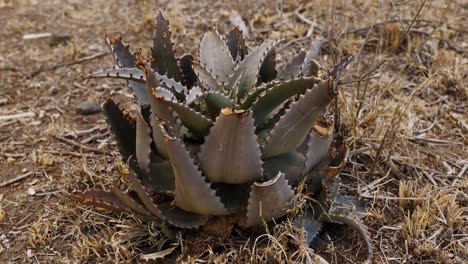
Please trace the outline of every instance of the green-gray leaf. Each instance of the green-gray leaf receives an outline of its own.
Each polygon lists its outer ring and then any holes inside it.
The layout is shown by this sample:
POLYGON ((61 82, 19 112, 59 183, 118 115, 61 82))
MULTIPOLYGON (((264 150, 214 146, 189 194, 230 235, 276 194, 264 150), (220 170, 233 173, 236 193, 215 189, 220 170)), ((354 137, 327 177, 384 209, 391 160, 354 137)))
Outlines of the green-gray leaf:
POLYGON ((221 112, 210 131, 209 135, 205 139, 205 143, 201 146, 201 150, 199 156, 201 162, 201 166, 207 177, 213 182, 220 182, 232 184, 240 184, 252 182, 258 180, 262 177, 262 166, 260 146, 257 142, 257 138, 254 125, 251 111, 237 111, 230 108, 224 108, 221 112))
POLYGON ((208 134, 209 130, 213 123, 207 117, 191 108, 185 105, 178 102, 167 100, 162 97, 155 97, 156 100, 159 104, 172 109, 177 113, 184 126, 188 128, 192 132, 199 136, 204 136, 208 134))
POLYGON ((174 131, 171 131, 169 127, 161 125, 169 156, 175 176, 175 204, 179 207, 187 211, 203 215, 225 215, 229 213, 216 195, 214 190, 210 186, 202 175, 198 167, 195 165, 193 160, 182 141, 174 136, 174 131))
POLYGON ((302 77, 300 78, 294 79, 287 81, 278 83, 268 88, 264 94, 260 95, 253 105, 252 107, 254 114, 255 121, 255 125, 258 126, 262 124, 266 121, 268 117, 275 113, 274 110, 276 109, 293 96, 304 93, 306 90, 311 89, 316 84, 317 84, 323 80, 312 77, 302 77))
POLYGON ((232 75, 233 71, 235 65, 229 53, 227 46, 217 31, 211 31, 204 34, 200 47, 200 64, 204 66, 215 78, 217 80, 222 83, 226 83, 228 80, 228 76, 232 75))
POLYGON ((275 46, 281 42, 279 41, 268 41, 259 46, 253 50, 250 54, 246 56, 244 60, 239 63, 238 67, 234 70, 234 74, 229 78, 229 82, 226 88, 229 91, 236 89, 236 97, 239 102, 252 88, 256 84, 261 66, 268 55, 275 46))
POLYGON ((293 206, 292 199, 294 196, 294 192, 287 182, 283 173, 278 173, 278 175, 272 180, 262 183, 252 183, 249 201, 248 201, 246 226, 250 226, 260 224, 263 222, 267 222, 285 215, 289 209, 293 206))
POLYGON ((333 84, 332 79, 321 82, 313 88, 309 90, 296 101, 291 104, 290 107, 275 125, 266 141, 263 151, 265 158, 276 156, 296 149, 304 142, 312 126, 316 120, 335 96, 335 94, 331 94, 329 91, 333 84))
POLYGON ((177 62, 173 48, 173 44, 171 41, 171 34, 169 26, 169 22, 163 16, 160 11, 156 19, 156 27, 153 41, 152 56, 153 60, 151 66, 152 68, 157 70, 158 73, 162 75, 166 75, 170 78, 174 78, 175 80, 180 81, 182 76, 179 68, 177 62))

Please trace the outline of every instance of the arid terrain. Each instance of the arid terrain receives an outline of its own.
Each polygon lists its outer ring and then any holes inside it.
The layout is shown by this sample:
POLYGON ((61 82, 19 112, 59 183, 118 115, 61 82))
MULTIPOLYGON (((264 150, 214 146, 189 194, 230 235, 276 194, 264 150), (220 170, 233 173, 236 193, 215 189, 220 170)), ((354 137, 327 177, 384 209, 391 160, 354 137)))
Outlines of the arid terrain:
MULTIPOLYGON (((89 100, 96 105, 117 94, 133 98, 125 81, 104 79, 86 80, 80 77, 92 71, 112 67, 115 63, 102 37, 120 37, 135 50, 141 48, 143 54, 149 54, 155 18, 159 9, 169 19, 177 55, 189 52, 196 55, 202 34, 215 26, 223 35, 235 25, 241 25, 251 48, 267 39, 285 39, 276 52, 279 67, 302 48, 308 48, 313 37, 320 36, 324 39, 319 62, 328 67, 344 54, 353 53, 355 57, 344 80, 338 103, 342 126, 351 134, 347 142, 352 154, 341 176, 341 192, 358 196, 368 201, 368 215, 363 219, 369 228, 374 246, 373 263, 462 263, 468 259, 468 113, 468 31, 468 2, 460 0, 422 0, 278 1, 153 1, 119 0, 115 1, 37 0, 0 0, 0 263, 114 263, 143 262, 141 255, 160 251, 172 247, 153 224, 141 224, 138 219, 78 204, 69 198, 69 192, 95 187, 126 186, 121 175, 127 172, 101 112, 83 116, 76 107, 89 100)), ((306 262, 300 257, 313 251, 299 247, 304 240, 285 224, 258 239, 217 239, 190 234, 179 242, 179 246, 160 263, 185 262, 212 263, 285 263, 306 262)), ((353 230, 334 225, 335 232, 323 232, 320 236, 331 241, 329 245, 316 247, 312 250, 330 263, 351 263, 365 260, 363 244, 353 230)))

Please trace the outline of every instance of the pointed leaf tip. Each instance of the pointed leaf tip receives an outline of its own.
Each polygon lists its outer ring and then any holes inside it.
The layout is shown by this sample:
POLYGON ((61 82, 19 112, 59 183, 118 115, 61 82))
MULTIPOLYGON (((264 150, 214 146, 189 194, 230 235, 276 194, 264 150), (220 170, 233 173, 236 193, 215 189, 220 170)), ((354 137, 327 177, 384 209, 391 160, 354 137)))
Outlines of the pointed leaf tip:
POLYGON ((234 63, 229 53, 228 48, 222 38, 217 31, 211 31, 204 34, 200 46, 200 62, 219 82, 223 83, 228 81, 228 77, 233 73, 234 63))
POLYGON ((177 82, 181 80, 182 75, 177 62, 173 48, 173 44, 171 40, 171 34, 169 26, 169 21, 165 19, 161 11, 157 14, 156 22, 156 26, 153 41, 152 56, 152 60, 151 67, 156 70, 159 74, 166 75, 170 78, 174 78, 177 82))

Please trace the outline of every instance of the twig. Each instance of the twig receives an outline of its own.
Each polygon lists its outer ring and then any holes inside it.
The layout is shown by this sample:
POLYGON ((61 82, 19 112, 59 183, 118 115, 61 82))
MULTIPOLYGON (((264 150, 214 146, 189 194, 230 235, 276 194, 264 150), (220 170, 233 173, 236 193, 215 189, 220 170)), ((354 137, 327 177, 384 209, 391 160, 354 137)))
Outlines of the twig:
POLYGON ((106 132, 99 134, 93 135, 87 138, 84 139, 79 143, 86 144, 96 139, 97 139, 105 137, 110 134, 110 131, 106 131, 106 132))
POLYGON ((78 64, 91 60, 101 57, 108 54, 110 52, 106 51, 104 52, 103 52, 84 57, 81 58, 73 61, 59 64, 48 67, 41 67, 30 74, 30 76, 31 78, 45 71, 54 70, 63 67, 65 67, 73 65, 78 64))
POLYGON ((419 22, 434 23, 434 21, 423 19, 415 19, 417 20, 411 19, 393 19, 395 20, 390 20, 383 22, 375 23, 371 26, 369 26, 352 30, 347 32, 348 33, 358 33, 364 31, 368 31, 370 28, 375 27, 381 26, 398 22, 410 22, 414 20, 415 22, 419 22))
POLYGON ((415 141, 423 141, 435 144, 453 145, 463 145, 463 143, 461 142, 456 142, 444 140, 434 138, 416 137, 412 137, 414 138, 410 138, 410 140, 415 141))
POLYGON ((297 10, 294 12, 297 17, 302 21, 309 25, 317 27, 320 26, 320 25, 316 23, 317 22, 311 20, 307 18, 303 15, 299 13, 299 10, 297 10))
POLYGON ((87 151, 95 152, 103 154, 109 154, 105 151, 100 149, 90 147, 74 141, 63 137, 59 136, 56 135, 55 137, 60 140, 66 143, 80 148, 84 150, 89 150, 87 151))
POLYGON ((370 199, 375 199, 392 200, 416 200, 414 201, 423 200, 427 200, 431 198, 429 197, 397 197, 379 196, 375 196, 363 194, 361 194, 360 197, 370 199))
MULTIPOLYGON (((403 36, 400 40, 398 44, 399 47, 407 37, 414 24, 414 23, 422 10, 426 2, 427 1, 423 1, 423 2, 419 8, 416 15, 415 16, 412 20, 409 26, 405 32, 404 31, 403 36)), ((379 68, 385 63, 389 60, 391 55, 387 55, 385 58, 369 71, 361 77, 358 79, 362 79, 366 78, 379 68)))
POLYGON ((349 152, 348 156, 351 157, 358 154, 369 151, 370 150, 374 150, 379 148, 381 146, 375 145, 371 145, 373 146, 369 146, 358 149, 353 150, 349 152))
POLYGON ((34 117, 35 115, 35 113, 30 111, 30 112, 21 113, 17 114, 9 115, 0 116, 0 121, 15 119, 17 119, 29 117, 34 117))
POLYGON ((59 155, 63 156, 68 155, 66 156, 83 157, 94 157, 97 155, 88 153, 83 153, 68 151, 48 151, 47 153, 59 155))
POLYGON ((34 175, 34 173, 35 172, 31 171, 24 174, 18 176, 9 180, 5 181, 1 183, 0 184, 0 188, 5 187, 9 185, 24 179, 32 175, 34 175))
POLYGON ((0 67, 0 71, 8 71, 17 72, 20 70, 17 68, 8 66, 6 67, 0 67))

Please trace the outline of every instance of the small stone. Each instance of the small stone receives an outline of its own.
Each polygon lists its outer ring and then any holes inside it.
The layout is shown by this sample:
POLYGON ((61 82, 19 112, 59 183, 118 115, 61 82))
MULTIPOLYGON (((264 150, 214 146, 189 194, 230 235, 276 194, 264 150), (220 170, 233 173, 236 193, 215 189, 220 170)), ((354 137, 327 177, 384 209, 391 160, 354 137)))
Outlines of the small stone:
POLYGON ((98 102, 94 100, 88 100, 78 104, 76 107, 77 112, 82 115, 88 115, 98 113, 101 109, 101 108, 98 102))
POLYGON ((28 195, 33 196, 36 194, 36 191, 32 188, 31 187, 27 189, 27 193, 28 195))

